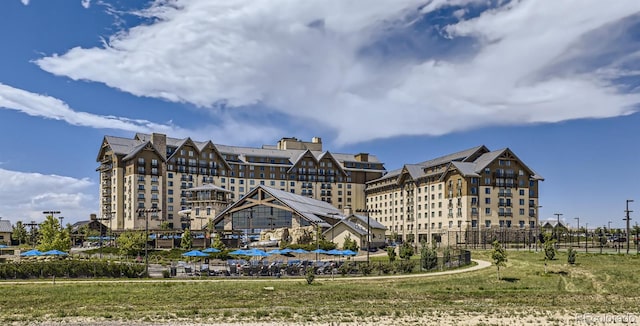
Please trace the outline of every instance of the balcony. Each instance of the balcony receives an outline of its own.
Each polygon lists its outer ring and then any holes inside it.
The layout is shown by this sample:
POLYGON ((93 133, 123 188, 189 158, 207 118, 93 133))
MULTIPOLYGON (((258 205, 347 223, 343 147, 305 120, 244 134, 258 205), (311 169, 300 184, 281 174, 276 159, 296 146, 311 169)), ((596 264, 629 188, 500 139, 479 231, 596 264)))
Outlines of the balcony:
POLYGON ((499 195, 501 197, 512 197, 512 193, 510 192, 499 192, 498 196, 499 195))
POLYGON ((498 212, 498 216, 506 216, 508 217, 513 216, 513 213, 511 212, 498 212))

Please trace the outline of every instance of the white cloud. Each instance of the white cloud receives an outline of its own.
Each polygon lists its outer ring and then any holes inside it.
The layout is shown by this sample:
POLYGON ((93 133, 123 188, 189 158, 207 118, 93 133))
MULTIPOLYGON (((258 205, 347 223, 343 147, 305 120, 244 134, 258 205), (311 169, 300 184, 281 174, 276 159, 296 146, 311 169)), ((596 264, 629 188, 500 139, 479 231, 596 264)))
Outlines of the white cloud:
MULTIPOLYGON (((542 5, 534 1, 514 1, 484 12, 478 17, 452 24, 444 30, 450 38, 471 37, 477 41, 472 53, 463 59, 418 59, 414 56, 389 57, 382 60, 363 56, 363 49, 388 36, 388 32, 405 28, 407 23, 415 21, 419 10, 423 15, 453 3, 463 6, 479 1, 429 1, 409 0, 348 2, 340 0, 223 0, 154 1, 153 6, 140 14, 155 18, 155 23, 139 26, 112 36, 104 48, 74 48, 63 54, 43 58, 36 63, 44 70, 78 80, 98 81, 136 95, 190 103, 206 108, 216 107, 221 101, 231 108, 256 104, 306 123, 313 121, 336 130, 340 142, 414 134, 441 134, 484 126, 553 122, 571 119, 608 117, 632 113, 631 107, 640 101, 640 95, 624 93, 601 74, 587 68, 581 58, 595 49, 584 44, 597 44, 604 33, 591 33, 597 30, 606 29, 640 10, 640 1, 621 0, 614 6, 600 0, 584 0, 576 11, 574 1, 553 1, 542 5), (568 53, 576 61, 555 70, 568 53)), ((599 71, 615 72, 615 63, 607 63, 597 67, 599 71)))
POLYGON ((74 111, 65 102, 53 97, 34 93, 19 89, 0 83, 0 108, 15 110, 32 116, 63 121, 72 125, 103 129, 111 129, 124 131, 149 133, 154 132, 165 133, 173 137, 190 137, 200 140, 213 139, 217 141, 226 141, 230 144, 248 144, 264 138, 266 134, 275 137, 280 131, 271 127, 262 125, 257 122, 240 124, 229 115, 220 114, 215 117, 221 122, 215 125, 209 125, 193 129, 186 129, 170 124, 160 124, 145 120, 122 117, 96 115, 91 113, 74 111))
POLYGON ((90 7, 91 1, 92 0, 81 0, 81 5, 86 9, 88 9, 90 7))
POLYGON ((87 179, 78 179, 69 177, 53 175, 45 175, 38 173, 29 173, 12 171, 0 168, 0 217, 10 220, 13 224, 19 220, 26 222, 32 221, 41 222, 44 218, 43 211, 57 210, 61 212, 61 216, 65 217, 63 223, 87 220, 90 214, 97 212, 96 198, 88 193, 94 192, 97 186, 87 179))
POLYGON ((26 6, 27 5, 29 5, 30 0, 21 0, 22 4, 26 6))

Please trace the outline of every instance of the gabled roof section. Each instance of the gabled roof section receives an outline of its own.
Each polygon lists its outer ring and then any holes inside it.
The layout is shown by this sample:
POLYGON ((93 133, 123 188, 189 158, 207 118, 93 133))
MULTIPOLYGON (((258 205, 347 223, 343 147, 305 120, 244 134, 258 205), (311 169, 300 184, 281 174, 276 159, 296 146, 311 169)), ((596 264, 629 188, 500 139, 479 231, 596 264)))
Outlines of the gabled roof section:
POLYGON ((433 159, 419 163, 417 164, 427 168, 434 166, 445 164, 452 161, 465 161, 480 153, 488 152, 489 150, 483 145, 478 146, 461 151, 443 156, 433 159))
POLYGON ((199 146, 198 149, 201 153, 202 152, 209 146, 213 149, 214 153, 219 156, 225 166, 229 169, 231 169, 230 165, 229 164, 224 158, 214 143, 210 141, 209 141, 198 143, 194 142, 199 146))
POLYGON ((238 207, 242 207, 245 202, 250 200, 257 195, 259 191, 263 191, 272 196, 275 200, 291 209, 311 223, 317 223, 322 227, 330 227, 330 225, 323 219, 320 216, 326 217, 340 215, 342 212, 330 204, 322 201, 271 188, 263 185, 259 185, 251 191, 218 214, 215 219, 215 223, 228 212, 238 207))
MULTIPOLYGON (((377 221, 373 218, 369 217, 369 224, 371 228, 379 229, 383 229, 385 230, 388 228, 377 221)), ((355 214, 346 218, 350 218, 354 217, 361 221, 359 222, 366 225, 367 223, 367 217, 362 215, 355 214)))
POLYGON ((318 160, 316 156, 311 151, 307 149, 300 153, 295 160, 292 160, 293 165, 291 167, 288 171, 289 173, 291 170, 291 169, 295 168, 300 161, 300 160, 309 154, 313 158, 315 163, 318 163, 318 160))
POLYGON ((514 157, 525 169, 533 179, 537 180, 544 181, 544 178, 536 173, 535 171, 530 168, 516 155, 508 148, 502 149, 486 153, 479 157, 475 162, 476 166, 475 171, 480 174, 484 168, 485 168, 494 161, 499 158, 506 154, 514 157))
POLYGON ((10 221, 6 220, 0 220, 0 232, 6 233, 7 232, 11 233, 12 231, 13 233, 13 229, 11 224, 10 221))
POLYGON ((455 161, 451 163, 450 167, 451 166, 458 170, 463 176, 468 177, 478 177, 481 176, 477 173, 476 168, 477 164, 476 163, 464 162, 459 162, 455 161))
POLYGON ((405 181, 408 175, 414 181, 421 177, 423 174, 424 176, 423 168, 422 166, 415 164, 405 164, 402 169, 400 173, 400 177, 398 178, 397 183, 400 184, 404 182, 405 181))
POLYGON ((130 139, 119 137, 109 136, 105 136, 103 140, 101 148, 98 154, 96 161, 100 161, 100 159, 103 155, 106 147, 110 148, 114 154, 123 156, 129 154, 134 148, 140 144, 141 142, 134 139, 130 139))
POLYGON ((343 168, 343 167, 337 159, 328 151, 327 151, 318 156, 317 160, 318 162, 322 160, 323 158, 327 157, 331 159, 335 165, 336 168, 344 175, 346 175, 346 173, 343 168))
POLYGON ((152 150, 158 155, 160 159, 164 161, 164 158, 155 146, 152 145, 150 141, 147 141, 133 148, 133 150, 127 155, 123 158, 123 162, 131 159, 135 157, 139 152, 145 149, 152 150))

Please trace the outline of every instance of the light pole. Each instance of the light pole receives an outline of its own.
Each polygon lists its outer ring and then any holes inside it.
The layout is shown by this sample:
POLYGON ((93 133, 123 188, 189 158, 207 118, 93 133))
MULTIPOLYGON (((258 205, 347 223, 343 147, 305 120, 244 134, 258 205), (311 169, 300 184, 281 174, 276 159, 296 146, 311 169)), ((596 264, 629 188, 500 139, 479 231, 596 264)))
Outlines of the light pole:
POLYGON ((370 259, 370 214, 373 213, 379 213, 382 211, 375 209, 357 209, 356 212, 365 213, 367 218, 367 235, 366 239, 367 243, 367 262, 369 265, 370 259))
POLYGON ((625 217, 626 223, 626 229, 627 247, 626 251, 628 255, 629 254, 630 238, 630 233, 629 235, 630 229, 630 212, 633 212, 629 210, 629 203, 634 201, 635 200, 627 199, 626 202, 626 211, 625 209, 626 215, 626 219, 625 217))
MULTIPOLYGON (((62 212, 58 211, 43 211, 42 213, 46 215, 49 215, 55 218, 55 214, 59 214, 62 212)), ((63 227, 62 224, 62 220, 65 218, 61 216, 59 217, 60 223, 60 229, 64 228, 63 227)))
POLYGON ((580 218, 578 217, 573 218, 577 220, 577 231, 578 229, 577 236, 578 234, 577 239, 577 245, 578 249, 580 247, 579 242, 579 237, 580 237, 579 233, 580 223, 579 225, 580 218))
POLYGON ((149 266, 148 261, 148 254, 149 222, 149 213, 157 213, 161 211, 161 209, 153 207, 148 209, 144 208, 140 208, 135 211, 139 214, 139 217, 144 217, 145 219, 145 271, 146 277, 149 277, 149 273, 148 270, 149 266))
POLYGON ((101 221, 105 220, 106 222, 107 218, 103 217, 102 218, 98 218, 96 219, 100 225, 99 226, 99 258, 102 259, 103 238, 103 234, 102 230, 103 224, 101 221))
POLYGON ((586 223, 585 228, 585 253, 588 253, 588 223, 586 223))

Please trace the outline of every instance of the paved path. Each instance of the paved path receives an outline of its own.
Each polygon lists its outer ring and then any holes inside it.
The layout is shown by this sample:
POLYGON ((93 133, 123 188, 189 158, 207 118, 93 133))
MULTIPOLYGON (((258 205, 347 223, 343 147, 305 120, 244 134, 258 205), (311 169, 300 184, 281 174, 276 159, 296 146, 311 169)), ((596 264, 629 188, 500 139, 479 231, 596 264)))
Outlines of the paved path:
MULTIPOLYGON (((284 281, 299 281, 304 279, 300 277, 291 278, 287 277, 278 279, 271 277, 227 277, 223 278, 193 278, 151 279, 102 279, 98 280, 92 279, 82 280, 54 279, 30 281, 0 281, 0 286, 5 285, 30 284, 80 284, 85 283, 92 284, 115 283, 154 283, 177 282, 188 282, 192 283, 203 282, 222 282, 245 281, 275 281, 279 282, 284 281)), ((413 278, 421 278, 463 273, 475 271, 490 267, 491 263, 483 260, 471 259, 478 264, 468 268, 463 268, 439 272, 422 273, 414 274, 400 274, 384 276, 355 276, 343 277, 339 274, 334 277, 319 277, 315 280, 322 281, 335 281, 339 280, 343 281, 352 280, 379 280, 390 279, 413 278)))

